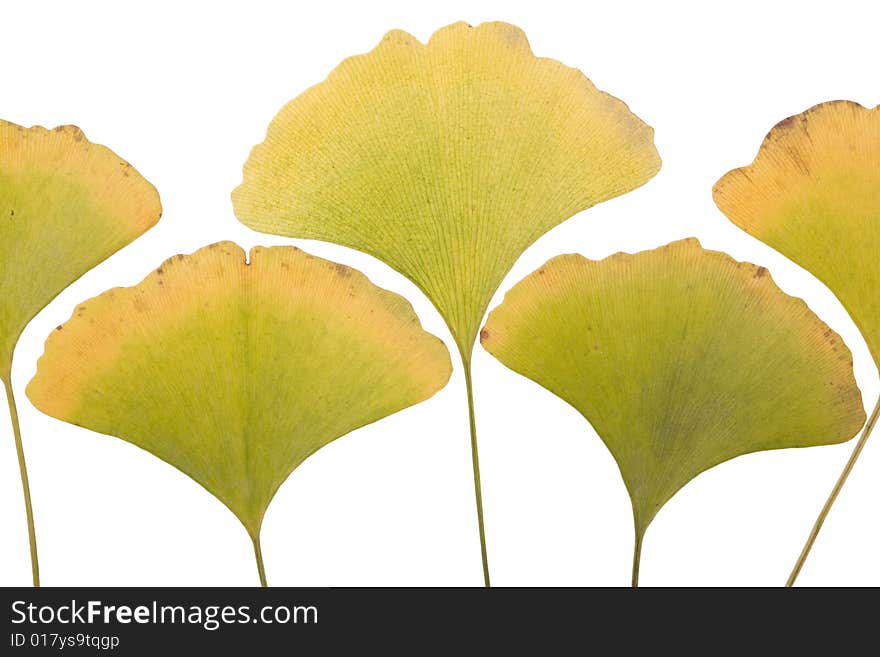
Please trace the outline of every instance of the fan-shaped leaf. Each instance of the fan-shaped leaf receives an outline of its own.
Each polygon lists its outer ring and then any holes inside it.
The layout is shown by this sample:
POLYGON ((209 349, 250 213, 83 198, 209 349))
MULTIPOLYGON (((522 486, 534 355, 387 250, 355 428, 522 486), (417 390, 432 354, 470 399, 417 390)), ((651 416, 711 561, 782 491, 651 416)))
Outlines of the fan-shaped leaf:
POLYGON ((62 126, 50 131, 39 126, 28 129, 0 120, 0 261, 3 267, 0 279, 0 372, 8 373, 15 343, 24 327, 44 306, 73 281, 143 233, 157 222, 162 212, 157 191, 127 163, 105 147, 88 142, 81 131, 73 126, 62 126))
POLYGON ((255 147, 245 167, 243 184, 232 194, 237 216, 248 226, 266 232, 331 241, 372 253, 414 281, 438 307, 462 351, 469 354, 488 301, 515 260, 535 238, 579 211, 644 184, 660 167, 651 129, 631 114, 622 102, 596 89, 582 74, 555 61, 534 56, 522 31, 508 24, 490 23, 474 28, 460 22, 436 32, 426 46, 402 31, 391 31, 371 53, 346 59, 326 80, 287 104, 270 124, 265 143, 255 147))
MULTIPOLYGON (((817 105, 801 114, 783 120, 769 131, 752 165, 730 171, 717 182, 713 191, 715 202, 733 223, 801 265, 830 287, 848 311, 864 337, 876 364, 880 367, 880 260, 880 107, 868 109, 850 101, 833 101, 817 105)), ((788 582, 793 584, 831 507, 856 461, 880 414, 879 399, 864 431, 818 519, 788 582)))
POLYGON ((851 355, 845 344, 798 299, 787 296, 775 286, 766 270, 702 248, 694 238, 633 255, 618 254, 597 262, 574 255, 556 257, 513 287, 500 306, 492 311, 481 334, 482 345, 505 365, 539 383, 574 406, 589 421, 615 457, 632 500, 638 547, 644 532, 660 508, 689 480, 715 465, 742 454, 769 449, 829 444, 848 440, 865 421, 860 394, 853 377, 851 355))
MULTIPOLYGON (((439 309, 460 349, 469 393, 472 441, 481 538, 483 533, 469 363, 477 331, 491 297, 519 255, 542 234, 579 211, 642 185, 658 171, 661 162, 653 143, 653 131, 630 112, 624 103, 598 90, 582 74, 555 61, 533 56, 524 34, 511 24, 487 23, 475 28, 458 22, 436 32, 425 46, 401 30, 390 31, 372 52, 347 59, 324 80, 286 105, 270 124, 265 142, 254 148, 244 168, 244 182, 232 193, 236 214, 244 224, 264 232, 336 242, 376 256, 413 281, 439 309)), ((483 538, 484 579, 489 582, 483 538)))
POLYGON ((11 363, 16 342, 27 323, 62 290, 90 269, 136 238, 156 223, 161 215, 161 207, 157 191, 128 164, 107 148, 88 142, 78 127, 63 126, 50 130, 37 126, 29 129, 0 120, 0 374, 6 390, 22 479, 29 533, 34 585, 40 585, 35 534, 24 455, 11 379, 11 363))
POLYGON ((775 126, 766 137, 754 162, 749 166, 733 170, 720 179, 713 189, 715 202, 733 223, 782 253, 813 273, 835 292, 863 334, 876 362, 880 360, 880 259, 880 108, 868 109, 849 101, 836 101, 818 105, 775 126))
POLYGON ((79 306, 72 318, 49 337, 35 377, 26 391, 37 408, 54 417, 134 443, 185 472, 228 506, 244 525, 258 549, 262 516, 279 486, 295 468, 320 447, 349 432, 430 397, 446 384, 452 368, 442 341, 422 330, 412 308, 403 298, 375 286, 356 270, 307 255, 293 247, 254 248, 249 265, 242 250, 232 243, 218 243, 188 256, 171 258, 136 287, 111 290, 79 306))

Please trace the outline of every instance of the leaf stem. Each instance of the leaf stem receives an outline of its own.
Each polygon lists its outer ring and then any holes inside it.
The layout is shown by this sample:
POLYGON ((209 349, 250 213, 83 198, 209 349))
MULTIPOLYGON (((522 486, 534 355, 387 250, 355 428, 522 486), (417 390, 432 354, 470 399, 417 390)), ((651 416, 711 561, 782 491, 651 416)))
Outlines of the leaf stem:
POLYGON ((817 518, 799 557, 786 583, 787 588, 793 586, 813 546, 829 512, 859 457, 880 415, 880 398, 876 404, 849 459, 817 518))
POLYGON ((639 576, 640 562, 644 532, 636 529, 633 557, 632 574, 631 585, 634 589, 639 587, 639 576))
POLYGON ((4 384, 17 454, 22 485, 25 507, 30 549, 33 586, 40 587, 39 568, 35 529, 28 477, 18 415, 11 382, 11 371, 7 371, 2 378, 4 384))
POLYGON ((474 482, 476 504, 484 581, 485 587, 490 588, 490 580, 483 512, 480 472, 476 428, 472 379, 470 359, 462 357, 462 360, 467 391, 471 445, 474 482))
POLYGON ((267 581, 264 566, 259 535, 252 538, 253 547, 261 586, 263 587, 267 587, 267 581))

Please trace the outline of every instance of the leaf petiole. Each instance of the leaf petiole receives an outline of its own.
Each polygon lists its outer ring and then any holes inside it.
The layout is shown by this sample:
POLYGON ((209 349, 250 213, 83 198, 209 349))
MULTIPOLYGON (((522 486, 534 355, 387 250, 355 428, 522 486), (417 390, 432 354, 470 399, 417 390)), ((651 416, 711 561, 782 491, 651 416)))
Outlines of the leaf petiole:
POLYGON ((18 415, 11 382, 11 372, 7 371, 2 377, 6 393, 18 460, 24 499, 30 549, 33 587, 40 587, 39 568, 35 529, 28 477, 18 415))
POLYGON ((880 397, 877 402, 850 457, 817 518, 799 557, 786 583, 787 588, 793 586, 813 546, 829 512, 859 457, 880 415, 880 397))
POLYGON ((632 588, 639 588, 639 578, 640 562, 643 540, 644 532, 637 528, 636 530, 633 556, 633 560, 631 584, 632 588))
POLYGON ((484 522, 482 501, 480 471, 475 418, 472 379, 470 359, 463 356, 462 360, 467 392, 471 446, 475 493, 481 551, 482 564, 485 587, 490 588, 490 579, 484 522))
POLYGON ((268 587, 264 566, 260 541, 259 537, 252 538, 254 551, 261 587, 268 587))

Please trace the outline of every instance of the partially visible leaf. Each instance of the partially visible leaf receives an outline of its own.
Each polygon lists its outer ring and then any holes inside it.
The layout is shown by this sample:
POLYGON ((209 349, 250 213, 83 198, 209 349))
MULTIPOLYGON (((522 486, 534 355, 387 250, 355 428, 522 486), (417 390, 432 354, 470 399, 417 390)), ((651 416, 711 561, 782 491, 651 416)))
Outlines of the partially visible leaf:
MULTIPOLYGON (((712 189, 715 202, 733 223, 813 273, 835 293, 862 333, 876 364, 880 365, 880 252, 880 107, 869 109, 851 101, 830 101, 779 122, 765 138, 753 163, 725 174, 712 189)), ((787 582, 791 586, 795 581, 828 514, 880 416, 879 398, 859 440, 819 515, 787 582)))
POLYGON ((73 126, 63 126, 50 130, 37 126, 28 129, 0 119, 0 377, 5 387, 21 475, 30 545, 33 584, 39 586, 39 571, 36 538, 24 452, 12 384, 11 370, 14 348, 22 331, 31 319, 69 284, 153 226, 162 214, 157 191, 128 164, 107 148, 87 141, 82 131, 73 126))
POLYGON ((777 250, 814 274, 837 295, 861 331, 876 362, 880 364, 880 194, 880 108, 868 109, 850 101, 834 101, 821 104, 777 124, 765 138, 753 164, 729 172, 716 183, 713 190, 714 201, 734 224, 777 250))
POLYGON ((262 517, 276 491, 292 471, 320 447, 349 432, 430 397, 446 383, 452 370, 447 349, 439 339, 423 331, 410 305, 403 298, 374 286, 359 271, 313 257, 292 247, 254 248, 247 264, 245 253, 233 243, 219 243, 169 260, 136 287, 112 289, 78 307, 73 317, 50 336, 27 394, 37 408, 51 416, 132 442, 185 472, 228 506, 244 525, 258 549, 262 517))
POLYGON ((87 141, 82 132, 74 126, 62 126, 50 131, 38 126, 28 129, 4 121, 0 121, 0 282, 0 374, 8 375, 15 344, 24 327, 43 307, 72 282, 153 226, 162 214, 158 193, 133 167, 107 148, 87 141))
POLYGON ((727 254, 704 250, 694 238, 633 255, 620 253, 598 262, 574 255, 556 257, 512 288, 500 306, 492 311, 481 334, 482 345, 505 365, 549 389, 581 412, 609 448, 617 463, 632 500, 638 549, 645 531, 661 507, 685 484, 702 472, 733 457, 761 450, 831 444, 848 440, 866 419, 852 371, 851 354, 840 338, 800 301, 778 290, 765 268, 732 260, 727 254))

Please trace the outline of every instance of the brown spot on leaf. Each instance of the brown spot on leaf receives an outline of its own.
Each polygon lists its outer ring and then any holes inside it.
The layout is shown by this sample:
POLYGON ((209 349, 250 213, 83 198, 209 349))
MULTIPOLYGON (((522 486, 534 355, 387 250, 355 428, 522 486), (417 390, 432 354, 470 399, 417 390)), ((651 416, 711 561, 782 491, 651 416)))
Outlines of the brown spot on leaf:
POLYGON ((765 276, 768 272, 768 271, 765 267, 759 266, 755 271, 753 275, 753 278, 761 278, 765 276))
POLYGON ((334 267, 337 274, 345 278, 351 277, 352 271, 349 267, 338 263, 334 263, 334 267))
POLYGON ((59 325, 56 327, 56 331, 61 331, 63 328, 63 326, 61 325, 59 325))
POLYGON ((479 335, 481 343, 482 342, 486 340, 490 338, 490 333, 488 329, 484 327, 485 328, 482 328, 479 335))
POLYGON ((779 129, 788 129, 792 127, 797 118, 796 116, 790 116, 777 123, 776 128, 779 129))

